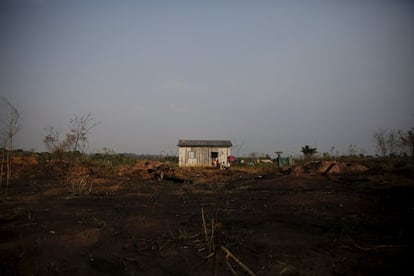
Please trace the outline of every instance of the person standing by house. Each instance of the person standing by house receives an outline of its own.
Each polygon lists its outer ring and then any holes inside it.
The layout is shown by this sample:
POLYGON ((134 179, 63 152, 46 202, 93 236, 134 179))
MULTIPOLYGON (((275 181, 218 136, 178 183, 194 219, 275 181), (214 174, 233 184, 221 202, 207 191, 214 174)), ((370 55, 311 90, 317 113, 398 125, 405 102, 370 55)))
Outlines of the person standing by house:
POLYGON ((233 166, 235 161, 235 157, 233 155, 229 155, 231 156, 228 156, 228 161, 230 164, 230 166, 233 166))

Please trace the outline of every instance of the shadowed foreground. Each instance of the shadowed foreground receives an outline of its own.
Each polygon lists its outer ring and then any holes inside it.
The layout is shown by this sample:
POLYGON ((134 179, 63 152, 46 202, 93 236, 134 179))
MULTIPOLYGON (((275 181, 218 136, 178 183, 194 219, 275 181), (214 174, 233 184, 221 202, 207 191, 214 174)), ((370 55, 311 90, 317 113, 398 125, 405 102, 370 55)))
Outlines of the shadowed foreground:
POLYGON ((11 187, 8 198, 0 201, 0 274, 15 275, 215 275, 249 274, 243 265, 256 275, 385 275, 412 274, 411 256, 413 256, 414 208, 412 197, 414 193, 413 181, 408 178, 393 176, 360 175, 349 177, 311 175, 307 176, 257 175, 231 169, 225 172, 211 170, 206 181, 179 183, 121 175, 105 177, 95 183, 88 194, 75 196, 59 181, 46 180, 22 181, 11 187))

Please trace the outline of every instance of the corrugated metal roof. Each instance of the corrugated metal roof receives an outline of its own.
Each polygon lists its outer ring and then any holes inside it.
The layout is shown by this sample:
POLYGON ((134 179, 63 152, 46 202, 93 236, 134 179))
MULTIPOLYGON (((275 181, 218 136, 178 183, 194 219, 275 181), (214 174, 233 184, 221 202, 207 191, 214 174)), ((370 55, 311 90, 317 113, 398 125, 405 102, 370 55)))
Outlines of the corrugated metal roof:
POLYGON ((232 147, 232 144, 230 140, 179 140, 177 146, 180 147, 232 147))

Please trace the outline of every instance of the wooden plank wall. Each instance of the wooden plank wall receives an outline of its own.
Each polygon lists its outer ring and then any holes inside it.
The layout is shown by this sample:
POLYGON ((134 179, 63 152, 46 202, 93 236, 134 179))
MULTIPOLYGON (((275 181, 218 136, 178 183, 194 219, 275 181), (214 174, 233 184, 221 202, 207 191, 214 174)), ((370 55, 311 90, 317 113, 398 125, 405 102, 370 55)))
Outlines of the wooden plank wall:
POLYGON ((211 156, 211 152, 218 152, 219 163, 224 163, 225 166, 230 166, 227 158, 230 154, 230 148, 222 147, 179 147, 179 167, 188 167, 195 166, 208 167, 213 166, 211 156), (196 159, 189 159, 189 152, 194 152, 196 159))

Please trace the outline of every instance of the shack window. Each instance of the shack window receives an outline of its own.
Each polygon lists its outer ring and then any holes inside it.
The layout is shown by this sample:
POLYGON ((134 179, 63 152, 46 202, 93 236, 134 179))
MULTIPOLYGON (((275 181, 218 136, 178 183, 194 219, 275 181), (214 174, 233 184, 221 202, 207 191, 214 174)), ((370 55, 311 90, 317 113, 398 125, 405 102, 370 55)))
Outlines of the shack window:
POLYGON ((218 152, 211 152, 211 158, 218 158, 218 152))
POLYGON ((195 152, 191 151, 189 152, 188 153, 188 159, 196 159, 196 155, 195 152))

